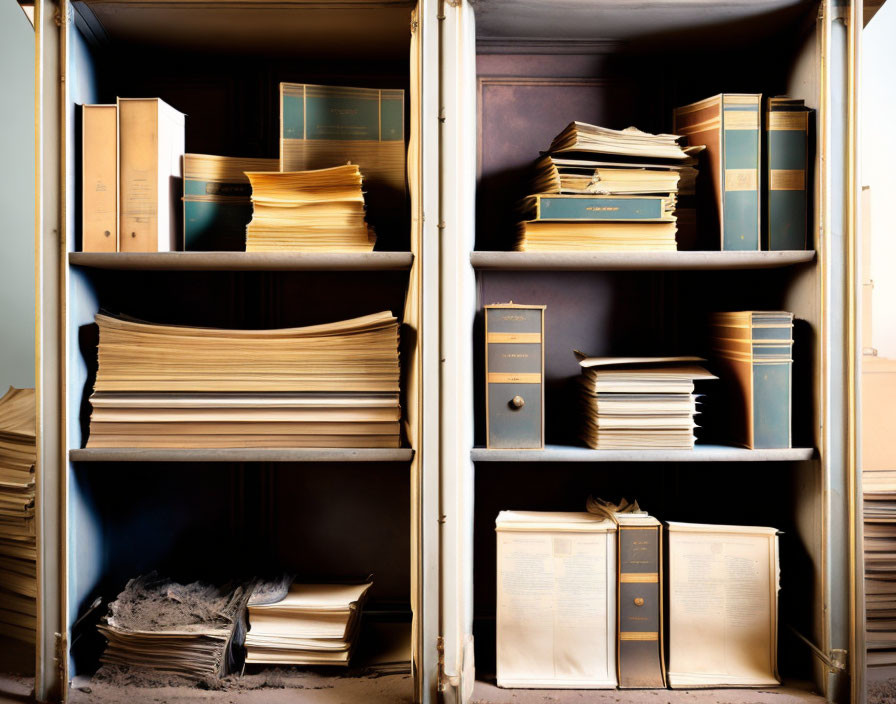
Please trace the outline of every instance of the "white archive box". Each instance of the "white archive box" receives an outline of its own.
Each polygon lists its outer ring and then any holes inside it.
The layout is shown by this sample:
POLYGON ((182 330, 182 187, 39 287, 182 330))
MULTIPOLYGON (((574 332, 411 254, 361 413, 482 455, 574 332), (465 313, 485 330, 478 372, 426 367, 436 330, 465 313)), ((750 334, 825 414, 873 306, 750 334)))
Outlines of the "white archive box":
POLYGON ((616 525, 590 513, 502 511, 496 519, 497 547, 497 685, 506 688, 613 688, 617 685, 615 644, 616 624, 616 525))

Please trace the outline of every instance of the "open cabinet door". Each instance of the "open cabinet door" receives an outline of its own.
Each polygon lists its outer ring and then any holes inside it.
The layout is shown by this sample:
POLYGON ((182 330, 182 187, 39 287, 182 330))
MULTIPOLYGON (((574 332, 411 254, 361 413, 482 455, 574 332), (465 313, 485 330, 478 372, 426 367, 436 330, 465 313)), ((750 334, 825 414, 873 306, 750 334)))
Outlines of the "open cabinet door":
POLYGON ((445 702, 468 702, 472 698, 475 675, 473 648, 473 467, 471 456, 474 440, 474 400, 473 355, 470 343, 477 310, 475 274, 470 262, 475 236, 475 180, 467 176, 476 172, 476 39, 473 7, 465 0, 441 3, 440 42, 441 66, 440 166, 441 174, 441 284, 444 294, 441 306, 442 331, 462 331, 458 334, 443 334, 441 342, 441 418, 441 641, 442 673, 440 687, 445 702))

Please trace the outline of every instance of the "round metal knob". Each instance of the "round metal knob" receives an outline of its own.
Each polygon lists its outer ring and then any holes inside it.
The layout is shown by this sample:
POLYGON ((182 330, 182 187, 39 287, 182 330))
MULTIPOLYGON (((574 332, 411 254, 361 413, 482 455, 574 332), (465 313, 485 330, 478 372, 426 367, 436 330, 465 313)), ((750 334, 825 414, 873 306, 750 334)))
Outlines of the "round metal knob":
POLYGON ((521 396, 517 395, 511 399, 510 404, 513 408, 517 409, 521 408, 525 405, 525 401, 521 396))
POLYGON ((636 597, 634 600, 634 604, 639 607, 644 605, 645 600, 641 597, 636 597))

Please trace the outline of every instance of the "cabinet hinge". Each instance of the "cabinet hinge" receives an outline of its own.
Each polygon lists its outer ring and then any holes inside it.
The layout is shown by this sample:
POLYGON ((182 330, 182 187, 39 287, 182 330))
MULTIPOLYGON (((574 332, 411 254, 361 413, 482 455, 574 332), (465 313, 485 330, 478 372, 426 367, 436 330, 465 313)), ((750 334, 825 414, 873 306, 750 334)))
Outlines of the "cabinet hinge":
POLYGON ((410 30, 411 34, 415 34, 417 32, 419 24, 417 19, 413 18, 410 23, 410 30))
POLYGON ((830 666, 832 670, 843 672, 847 671, 848 663, 848 651, 845 649, 832 649, 830 657, 830 666))
POLYGON ((445 674, 444 636, 438 636, 436 645, 437 649, 438 662, 437 665, 438 670, 437 675, 437 687, 439 692, 443 692, 446 691, 448 684, 445 674))

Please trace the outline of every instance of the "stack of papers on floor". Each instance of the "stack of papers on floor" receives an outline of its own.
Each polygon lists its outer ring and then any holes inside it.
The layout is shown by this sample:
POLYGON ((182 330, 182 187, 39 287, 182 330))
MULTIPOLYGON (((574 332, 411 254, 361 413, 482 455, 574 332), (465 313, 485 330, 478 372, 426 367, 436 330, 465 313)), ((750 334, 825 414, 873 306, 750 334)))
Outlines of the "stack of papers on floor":
POLYGON ((862 476, 864 499, 864 534, 866 641, 867 652, 866 661, 869 666, 896 666, 896 470, 878 470, 872 471, 865 469, 862 476))
POLYGON ((263 330, 234 330, 146 324, 102 315, 95 317, 100 328, 99 361, 87 447, 227 448, 234 447, 302 448, 315 447, 400 447, 398 322, 390 313, 384 312, 355 319, 310 327, 263 330))
POLYGON ((548 153, 536 163, 532 195, 522 201, 515 248, 521 251, 676 251, 678 194, 692 196, 696 175, 694 155, 703 147, 684 149, 678 145, 679 136, 665 134, 653 135, 634 128, 614 130, 575 121, 555 138, 548 153))
POLYGON ((347 665, 358 640, 362 607, 372 582, 361 584, 293 584, 283 598, 273 603, 260 603, 255 599, 249 601, 249 630, 246 637, 247 663, 318 665, 347 665))
POLYGON ((247 227, 246 251, 289 251, 344 252, 372 251, 376 238, 365 220, 365 208, 361 173, 358 166, 349 164, 331 168, 308 171, 286 172, 246 172, 252 188, 253 216, 247 227))
POLYGON ((156 672, 202 680, 212 680, 236 670, 237 661, 231 646, 241 640, 245 631, 245 611, 250 591, 243 585, 218 587, 201 583, 181 584, 159 577, 153 573, 129 581, 125 588, 109 606, 109 614, 98 627, 108 643, 101 660, 104 664, 148 669, 156 672))
POLYGON ((703 360, 697 357, 609 358, 590 357, 576 352, 583 372, 580 378, 580 400, 583 417, 582 440, 592 449, 692 449, 695 442, 697 399, 694 381, 717 378, 696 363, 703 360))
POLYGON ((35 393, 33 389, 19 389, 11 387, 0 400, 0 634, 30 643, 35 642, 36 614, 36 551, 34 517, 35 503, 34 465, 36 456, 35 435, 35 393))

